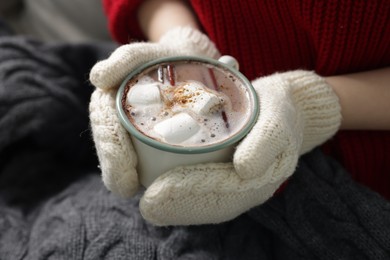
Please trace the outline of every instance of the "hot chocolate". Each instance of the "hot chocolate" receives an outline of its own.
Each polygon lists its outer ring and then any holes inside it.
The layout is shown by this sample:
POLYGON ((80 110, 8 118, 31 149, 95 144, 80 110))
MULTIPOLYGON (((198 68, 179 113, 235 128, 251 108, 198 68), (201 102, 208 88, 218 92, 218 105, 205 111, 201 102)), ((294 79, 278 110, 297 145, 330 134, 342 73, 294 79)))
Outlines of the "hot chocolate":
POLYGON ((153 183, 160 175, 178 166, 231 161, 236 145, 248 133, 255 123, 259 113, 257 94, 246 77, 239 72, 237 60, 230 56, 222 56, 218 61, 206 58, 182 56, 157 59, 141 66, 130 73, 121 85, 118 91, 116 102, 119 118, 123 126, 128 130, 135 150, 137 154, 137 170, 140 182, 146 187, 153 183))
POLYGON ((252 114, 253 106, 253 100, 249 94, 247 84, 228 70, 211 64, 207 64, 192 60, 172 61, 152 66, 132 77, 127 83, 122 98, 122 107, 133 126, 140 132, 154 140, 176 146, 192 147, 207 146, 219 143, 232 137, 248 124, 252 114))

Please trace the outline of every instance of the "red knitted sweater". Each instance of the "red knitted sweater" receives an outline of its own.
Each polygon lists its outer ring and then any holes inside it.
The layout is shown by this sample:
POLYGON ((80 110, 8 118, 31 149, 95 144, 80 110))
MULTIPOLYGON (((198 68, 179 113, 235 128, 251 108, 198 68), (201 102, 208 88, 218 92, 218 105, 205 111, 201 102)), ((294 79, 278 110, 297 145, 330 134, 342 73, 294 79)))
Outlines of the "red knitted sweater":
MULTIPOLYGON (((390 5, 388 0, 372 0, 368 1, 352 0, 340 0, 317 1, 311 0, 291 1, 241 0, 224 1, 220 0, 191 0, 190 3, 204 31, 216 44, 222 54, 228 54, 237 58, 240 64, 240 70, 250 79, 280 71, 299 69, 315 70, 319 74, 324 76, 348 73, 390 66, 390 5)), ((340 131, 334 138, 324 145, 324 149, 341 163, 357 181, 364 184, 390 199, 390 131, 340 131)), ((145 40, 137 24, 136 15, 137 8, 143 0, 104 0, 104 5, 109 21, 109 27, 114 39, 123 44, 138 40, 145 40)))

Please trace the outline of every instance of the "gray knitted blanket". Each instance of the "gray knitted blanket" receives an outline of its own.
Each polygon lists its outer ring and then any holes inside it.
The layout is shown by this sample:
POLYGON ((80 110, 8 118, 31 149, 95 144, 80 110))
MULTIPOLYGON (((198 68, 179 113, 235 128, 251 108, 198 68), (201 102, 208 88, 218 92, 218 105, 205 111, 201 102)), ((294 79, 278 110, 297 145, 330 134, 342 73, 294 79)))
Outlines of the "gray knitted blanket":
POLYGON ((138 210, 139 195, 127 200, 116 197, 106 190, 101 181, 88 121, 88 103, 93 87, 87 82, 89 70, 97 60, 105 58, 115 46, 95 43, 91 44, 49 44, 11 34, 0 28, 0 260, 25 259, 250 259, 390 259, 390 203, 372 191, 355 183, 335 161, 316 150, 302 157, 297 170, 284 190, 262 206, 257 207, 233 220, 223 224, 181 227, 156 227, 144 221, 138 210))

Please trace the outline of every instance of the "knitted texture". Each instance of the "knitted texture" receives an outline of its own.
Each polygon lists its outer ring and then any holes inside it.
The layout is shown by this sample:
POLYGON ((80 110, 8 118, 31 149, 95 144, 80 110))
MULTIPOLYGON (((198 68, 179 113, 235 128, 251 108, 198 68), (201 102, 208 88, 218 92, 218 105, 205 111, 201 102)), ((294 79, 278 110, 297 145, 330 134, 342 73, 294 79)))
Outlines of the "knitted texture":
POLYGON ((293 99, 301 111, 304 116, 303 120, 304 124, 303 143, 299 154, 303 154, 309 151, 315 147, 323 143, 333 136, 339 129, 341 121, 341 108, 336 95, 331 86, 328 85, 323 77, 318 76, 316 73, 308 71, 292 71, 294 72, 284 73, 284 78, 290 81, 293 99))
POLYGON ((260 112, 258 121, 250 132, 238 146, 234 155, 233 164, 213 163, 202 165, 179 167, 166 173, 155 181, 146 191, 141 201, 140 208, 144 217, 155 224, 161 225, 218 223, 233 219, 247 210, 268 200, 285 180, 295 171, 299 155, 312 149, 330 138, 337 130, 341 122, 340 109, 337 96, 321 77, 312 72, 304 71, 291 72, 276 74, 256 80, 253 84, 260 100, 260 112), (306 132, 310 136, 306 140, 306 132), (314 130, 321 127, 321 131, 314 130))
POLYGON ((341 111, 337 96, 323 78, 312 72, 299 70, 285 73, 278 73, 256 80, 253 84, 258 94, 260 101, 260 114, 259 119, 251 132, 239 145, 234 155, 234 165, 239 175, 245 179, 254 177, 260 174, 269 175, 270 181, 285 179, 293 172, 298 156, 321 144, 334 135, 340 126, 341 118, 341 111))
POLYGON ((119 85, 130 72, 139 66, 145 63, 158 58, 170 56, 187 55, 204 56, 214 58, 218 57, 219 54, 213 43, 203 34, 189 27, 179 27, 170 31, 163 36, 159 43, 135 43, 119 47, 112 53, 108 59, 101 61, 94 65, 90 73, 90 80, 97 88, 91 98, 90 107, 90 115, 92 132, 101 168, 103 181, 107 188, 115 193, 124 197, 130 197, 137 191, 139 186, 138 177, 136 170, 137 161, 136 154, 132 145, 128 132, 121 124, 118 117, 115 104, 117 89, 119 85))
MULTIPOLYGON (((319 1, 312 0, 292 1, 278 1, 256 0, 234 1, 215 0, 211 1, 189 0, 189 4, 194 12, 203 30, 216 45, 222 54, 233 55, 240 62, 240 71, 251 80, 277 72, 301 69, 312 70, 321 76, 338 75, 385 67, 390 65, 390 31, 389 20, 390 6, 388 0, 363 1, 349 0, 341 1, 337 0, 319 1)), ((343 165, 354 178, 390 199, 390 162, 387 158, 390 153, 390 131, 348 131, 339 131, 326 145, 326 151, 343 165)), ((112 35, 121 43, 142 39, 137 20, 137 9, 144 0, 103 0, 104 6, 107 14, 112 35)))
MULTIPOLYGON (((387 0, 365 1, 345 0, 347 1, 330 0, 325 3, 312 0, 305 0, 297 2, 280 2, 261 0, 231 1, 216 0, 212 1, 190 0, 189 2, 204 31, 216 45, 221 52, 236 57, 242 66, 242 72, 252 80, 258 77, 280 71, 303 69, 314 70, 321 75, 329 75, 366 70, 389 65, 390 53, 390 28, 388 24, 388 15, 390 11, 390 7, 387 0)), ((136 13, 140 3, 146 0, 103 0, 104 5, 109 21, 111 33, 120 43, 125 44, 130 40, 139 40, 142 36, 138 26, 137 15, 129 15, 136 13)))
MULTIPOLYGON (((106 56, 113 48, 114 44, 97 44, 93 45, 83 44, 45 44, 39 41, 19 36, 11 36, 1 35, 0 41, 0 195, 6 197, 11 204, 20 204, 27 205, 24 211, 50 194, 62 189, 71 181, 78 178, 81 172, 96 168, 98 164, 89 128, 88 111, 87 107, 93 88, 88 81, 86 68, 92 67, 96 60, 106 56)), ((14 259, 1 257, 0 259, 14 259)))
POLYGON ((93 92, 89 106, 90 114, 90 118, 94 141, 100 163, 100 167, 102 172, 102 178, 104 183, 108 189, 124 197, 132 196, 138 189, 139 184, 136 170, 137 158, 128 133, 122 126, 117 115, 115 100, 116 90, 110 90, 104 91, 98 89, 93 92))
POLYGON ((107 56, 115 46, 102 46, 95 42, 90 45, 44 44, 17 37, 0 37, 0 259, 71 259, 77 260, 116 259, 140 259, 144 260, 161 259, 195 259, 199 260, 230 259, 298 260, 307 259, 329 260, 338 259, 390 259, 390 204, 379 195, 353 181, 348 174, 337 162, 315 149, 301 157, 296 171, 283 191, 263 205, 226 223, 216 225, 157 227, 145 221, 140 214, 138 205, 141 192, 131 199, 124 199, 114 195, 106 189, 101 181, 100 173, 88 127, 88 105, 93 88, 86 79, 89 70, 97 60, 107 56))
POLYGON ((242 214, 251 208, 264 202, 271 197, 282 181, 277 181, 272 183, 262 178, 244 180, 238 176, 231 163, 219 164, 210 163, 212 164, 180 167, 166 173, 158 178, 145 192, 140 202, 140 207, 141 213, 145 219, 154 224, 163 226, 170 225, 192 225, 197 224, 220 223, 230 220, 242 214))
POLYGON ((192 56, 203 56, 213 58, 219 58, 219 53, 212 42, 202 33, 189 27, 178 27, 168 32, 162 36, 159 43, 151 43, 141 42, 124 45, 115 50, 108 59, 98 62, 92 69, 90 75, 90 80, 93 85, 102 89, 116 88, 132 70, 145 63, 155 59, 164 57, 185 55, 192 56))

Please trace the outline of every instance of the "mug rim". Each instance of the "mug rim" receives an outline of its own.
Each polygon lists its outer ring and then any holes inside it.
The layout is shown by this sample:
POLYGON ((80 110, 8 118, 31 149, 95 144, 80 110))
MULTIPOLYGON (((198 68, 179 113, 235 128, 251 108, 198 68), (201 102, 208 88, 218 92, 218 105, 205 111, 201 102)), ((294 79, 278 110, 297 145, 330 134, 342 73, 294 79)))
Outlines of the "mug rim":
POLYGON ((164 57, 153 60, 139 66, 127 75, 125 79, 122 82, 118 90, 116 97, 116 106, 119 118, 122 125, 129 133, 131 135, 143 143, 163 151, 182 154, 194 154, 205 153, 220 150, 238 142, 249 133, 256 121, 259 113, 259 103, 257 94, 250 81, 240 72, 234 68, 226 64, 214 59, 204 57, 190 56, 173 56, 171 57, 164 57), (251 100, 253 104, 252 112, 246 124, 236 133, 227 139, 210 145, 194 146, 183 146, 170 144, 161 142, 146 135, 141 132, 131 123, 124 110, 122 103, 122 98, 128 82, 134 77, 148 68, 162 63, 171 62, 184 62, 187 61, 192 61, 209 64, 221 68, 226 69, 236 77, 240 79, 245 86, 245 88, 249 90, 251 100))

